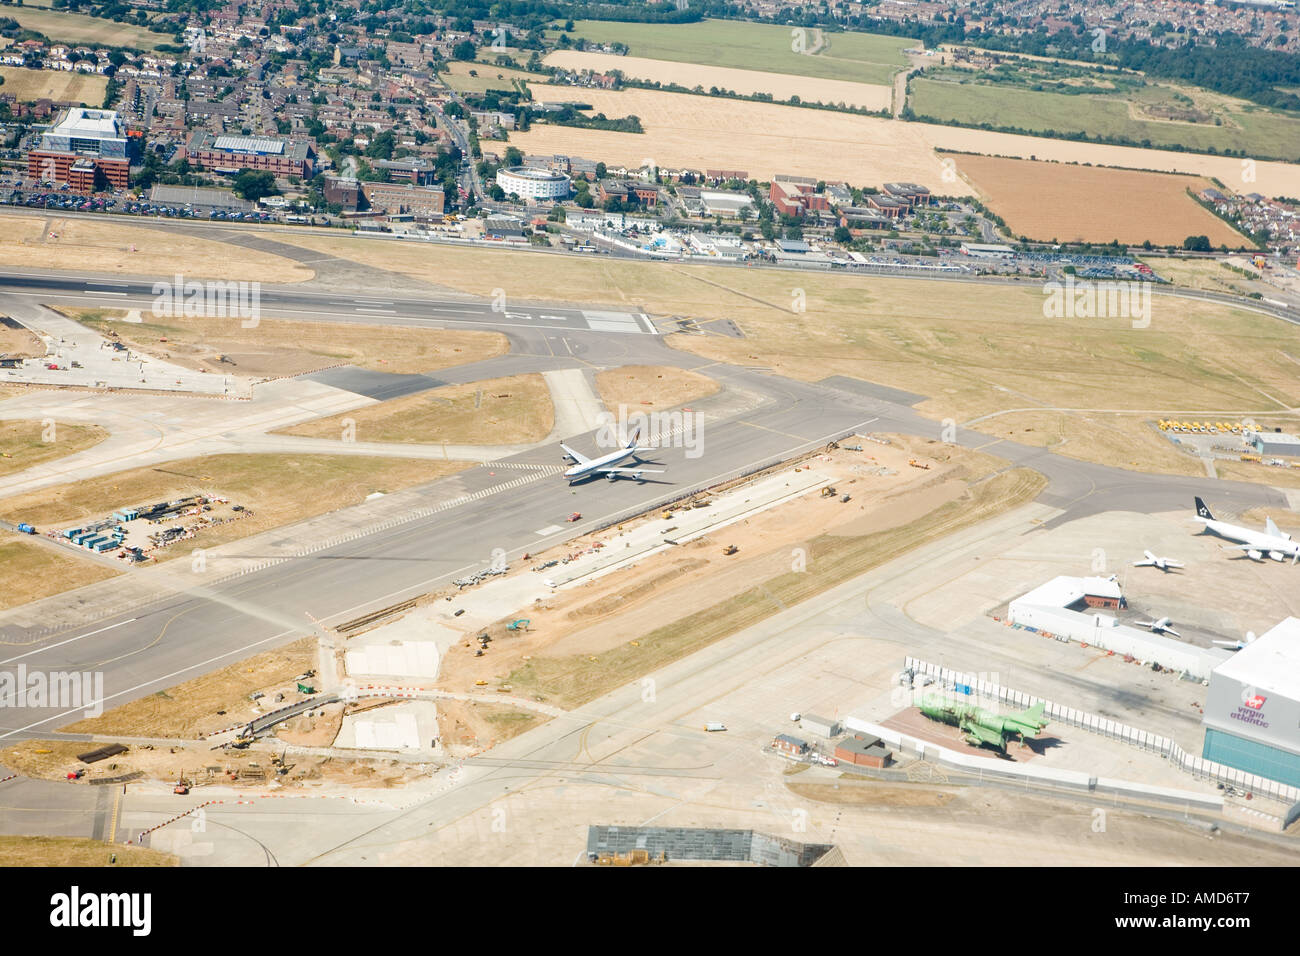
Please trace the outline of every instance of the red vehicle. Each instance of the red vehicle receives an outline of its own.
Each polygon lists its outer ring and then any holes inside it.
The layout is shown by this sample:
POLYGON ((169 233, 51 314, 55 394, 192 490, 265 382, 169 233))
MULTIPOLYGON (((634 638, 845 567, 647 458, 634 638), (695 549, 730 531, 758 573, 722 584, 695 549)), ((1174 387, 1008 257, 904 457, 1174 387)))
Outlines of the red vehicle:
POLYGON ((580 512, 573 512, 566 520, 569 522, 574 522, 580 520, 582 516, 580 512))

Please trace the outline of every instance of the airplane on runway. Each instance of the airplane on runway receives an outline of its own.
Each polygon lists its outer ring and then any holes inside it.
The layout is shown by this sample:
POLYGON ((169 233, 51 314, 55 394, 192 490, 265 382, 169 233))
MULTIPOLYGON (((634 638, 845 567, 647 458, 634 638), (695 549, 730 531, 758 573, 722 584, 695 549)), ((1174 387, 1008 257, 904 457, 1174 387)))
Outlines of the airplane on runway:
POLYGON ((594 459, 590 459, 561 442, 567 458, 572 460, 576 463, 562 474, 571 484, 576 480, 601 474, 612 481, 621 476, 627 476, 640 481, 642 474, 648 473, 661 474, 664 469, 650 469, 637 466, 623 468, 622 463, 630 458, 636 460, 639 453, 655 450, 651 448, 638 446, 637 442, 640 432, 639 427, 634 432, 627 445, 610 453, 594 459))
POLYGON ((1212 643, 1226 647, 1231 650, 1236 651, 1242 650, 1247 646, 1255 641, 1256 635, 1252 632, 1247 632, 1244 640, 1230 641, 1219 640, 1215 639, 1212 643))
POLYGON ((1164 557, 1157 556, 1148 550, 1144 550, 1145 559, 1133 562, 1134 567, 1152 566, 1166 572, 1172 569, 1181 569, 1185 565, 1164 557))
POLYGON ((1181 637, 1180 633, 1173 629, 1171 620, 1168 616, 1151 621, 1137 621, 1133 622, 1135 626, 1146 627, 1158 634, 1167 634, 1177 637, 1181 637))
POLYGON ((1266 518, 1266 528, 1264 532, 1258 532, 1215 519, 1201 498, 1195 497, 1196 515, 1194 519, 1204 525, 1207 532, 1235 543, 1235 549, 1243 551, 1251 560, 1260 561, 1265 555, 1281 563, 1289 556, 1294 564, 1300 561, 1300 543, 1293 540, 1290 535, 1280 531, 1271 518, 1266 518))

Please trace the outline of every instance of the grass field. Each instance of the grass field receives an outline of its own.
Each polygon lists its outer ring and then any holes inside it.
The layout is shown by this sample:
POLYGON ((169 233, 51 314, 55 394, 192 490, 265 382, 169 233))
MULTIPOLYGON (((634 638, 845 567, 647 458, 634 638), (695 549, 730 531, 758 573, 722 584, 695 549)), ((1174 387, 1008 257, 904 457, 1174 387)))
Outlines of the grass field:
POLYGON ((602 400, 610 411, 617 415, 620 404, 634 410, 644 406, 671 408, 688 403, 718 392, 719 386, 715 380, 695 372, 670 367, 631 365, 599 371, 596 376, 596 386, 602 400))
MULTIPOLYGON (((638 115, 645 132, 636 134, 534 124, 530 131, 510 133, 510 142, 527 153, 579 155, 611 164, 638 166, 651 158, 660 166, 744 168, 752 178, 767 180, 779 172, 873 186, 892 181, 913 181, 929 187, 938 195, 969 195, 973 190, 959 177, 953 181, 935 150, 1112 166, 1213 176, 1228 184, 1241 183, 1242 163, 1238 158, 1096 144, 889 119, 749 101, 740 101, 650 90, 608 91, 582 88, 582 100, 608 116, 638 115)), ((1254 166, 1256 178, 1250 187, 1267 195, 1300 196, 1300 165, 1261 161, 1254 166)), ((533 85, 534 96, 542 100, 573 100, 573 87, 533 85)), ((960 173, 964 157, 952 156, 960 173)))
POLYGON ((577 707, 793 605, 810 598, 925 543, 1032 500, 1046 483, 1040 474, 1026 469, 1014 469, 973 485, 965 495, 916 520, 888 530, 866 535, 821 535, 809 542, 808 562, 827 571, 817 574, 790 572, 765 580, 708 608, 636 637, 636 647, 630 641, 597 655, 538 656, 510 673, 508 680, 515 692, 539 696, 563 708, 577 707))
POLYGON ((313 270, 284 258, 260 251, 181 234, 122 224, 119 217, 63 218, 53 215, 47 219, 26 214, 0 216, 0 265, 48 268, 93 268, 96 272, 171 276, 179 273, 194 279, 222 279, 272 283, 299 282, 314 278, 313 270))
MULTIPOLYGON (((252 513, 240 520, 204 529, 180 545, 155 552, 159 560, 186 555, 194 548, 209 548, 362 502, 371 492, 389 493, 437 479, 463 469, 464 463, 353 456, 254 454, 205 456, 170 462, 166 466, 138 468, 6 498, 0 505, 0 517, 15 522, 23 519, 39 527, 59 526, 109 514, 118 507, 178 498, 190 494, 223 494, 252 513)), ((60 581, 56 590, 67 589, 60 581)))
POLYGON ((74 44, 117 46, 143 50, 154 50, 157 45, 171 41, 169 35, 154 33, 141 27, 85 15, 42 9, 33 9, 27 6, 6 5, 0 9, 0 15, 17 20, 24 28, 40 32, 53 41, 74 44))
POLYGON ((28 539, 24 536, 7 534, 0 541, 0 566, 3 570, 3 585, 0 589, 0 610, 20 605, 115 576, 118 572, 91 559, 79 557, 74 553, 63 554, 53 548, 28 539))
POLYGON ((1214 245, 1225 244, 1232 248, 1251 242, 1187 195, 1188 188, 1195 192, 1212 185, 1206 180, 1193 177, 982 156, 960 156, 956 160, 959 172, 978 189, 986 204, 1004 219, 1014 234, 1040 240, 1141 243, 1144 239, 1160 245, 1181 244, 1187 236, 1205 234, 1214 245))
POLYGON ((73 454, 100 443, 108 437, 108 432, 96 426, 90 426, 54 423, 50 441, 42 440, 48 431, 41 421, 21 420, 0 421, 0 476, 11 474, 51 460, 73 454))
POLYGON ((701 87, 705 90, 715 87, 744 95, 767 93, 779 101, 796 97, 804 101, 847 105, 873 110, 888 109, 891 99, 891 88, 886 85, 776 73, 752 69, 741 69, 712 65, 690 64, 639 57, 570 50, 551 52, 545 59, 546 65, 575 70, 592 70, 596 72, 621 71, 624 76, 650 82, 673 83, 689 89, 701 87))
POLYGON ((27 69, 19 67, 0 67, 0 75, 4 80, 0 91, 14 96, 21 102, 29 102, 44 98, 62 101, 79 102, 86 106, 97 107, 102 105, 108 81, 106 77, 95 74, 27 69))
MULTIPOLYGON (((794 53, 792 27, 731 21, 711 20, 687 24, 656 24, 577 20, 571 39, 581 37, 597 43, 625 42, 633 56, 659 60, 752 70, 888 86, 894 73, 909 66, 901 51, 915 45, 916 41, 898 37, 861 33, 824 33, 825 43, 816 54, 794 53)), ((804 49, 814 48, 814 31, 808 30, 804 49)))
POLYGON ((179 865, 179 859, 174 855, 147 848, 123 844, 109 844, 102 840, 83 838, 32 836, 0 836, 0 867, 74 867, 78 868, 117 867, 167 867, 179 865))
POLYGON ((1017 128, 1030 131, 1052 131, 1088 139, 1121 138, 1158 146, 1179 146, 1197 152, 1243 149, 1251 156, 1293 159, 1300 155, 1300 119, 1245 104, 1220 116, 1222 124, 1182 122, 1144 118, 1139 109, 1142 100, 1123 95, 1067 94, 1012 86, 922 78, 910 81, 909 105, 917 115, 943 121, 1017 128))
MULTIPOLYGON (((812 381, 840 373, 930 396, 919 410, 935 419, 967 420, 1011 408, 1113 409, 1141 416, 1178 409, 1265 411, 1300 405, 1300 387, 1290 355, 1300 355, 1300 328, 1273 319, 1210 302, 1152 297, 1150 328, 1133 330, 1128 319, 1048 319, 1043 315, 1044 291, 1038 284, 1005 286, 698 266, 678 266, 607 259, 579 260, 525 252, 445 248, 408 250, 394 243, 381 250, 389 268, 485 295, 508 273, 510 296, 636 306, 653 314, 735 319, 747 337, 671 336, 669 344, 721 362, 768 365, 781 374, 812 381), (791 290, 797 285, 807 295, 807 312, 790 312, 791 290)), ((1145 429, 1103 419, 1104 431, 1082 416, 1069 414, 1060 423, 1071 454, 1127 467, 1136 456, 1153 470, 1182 470, 1184 461, 1157 457, 1169 450, 1145 429), (1107 437, 1116 426, 1130 433, 1151 456, 1126 454, 1107 437)), ((333 254, 382 254, 361 241, 313 238, 333 254)), ((978 427, 998 436, 1016 425, 1015 419, 998 418, 978 427)))
POLYGON ((532 443, 546 438, 554 424, 554 414, 547 384, 539 373, 438 388, 286 428, 278 433, 339 439, 346 419, 354 421, 356 442, 487 444, 532 443))
POLYGON ((115 322, 121 310, 61 309, 63 313, 104 334, 114 336, 137 350, 191 368, 248 376, 276 376, 293 375, 347 362, 368 369, 402 374, 427 372, 503 355, 509 345, 501 333, 263 319, 253 328, 243 328, 240 318, 163 317, 140 323, 115 322))
POLYGON ((202 676, 106 711, 101 716, 82 720, 63 728, 65 732, 110 735, 169 737, 190 739, 231 724, 231 719, 223 720, 216 712, 220 710, 242 715, 248 708, 248 694, 286 682, 316 666, 318 661, 316 638, 304 638, 279 648, 258 654, 202 676))
POLYGON ((474 63, 457 61, 448 64, 444 72, 439 74, 440 78, 452 89, 463 94, 483 93, 489 90, 512 91, 516 89, 515 81, 526 84, 531 83, 545 83, 548 78, 545 74, 536 74, 525 71, 492 65, 481 62, 474 63))

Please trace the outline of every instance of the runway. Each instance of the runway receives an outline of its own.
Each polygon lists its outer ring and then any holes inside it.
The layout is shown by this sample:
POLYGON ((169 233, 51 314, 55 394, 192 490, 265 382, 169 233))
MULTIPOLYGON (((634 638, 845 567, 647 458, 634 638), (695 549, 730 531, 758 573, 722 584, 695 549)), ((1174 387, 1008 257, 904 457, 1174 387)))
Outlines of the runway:
MULTIPOLYGON (((24 664, 29 671, 102 671, 108 707, 126 703, 311 631, 311 620, 334 623, 430 590, 488 562, 498 547, 512 559, 771 462, 813 449, 853 430, 892 432, 940 438, 940 424, 920 416, 910 406, 918 397, 846 378, 808 385, 762 371, 718 364, 666 347, 644 314, 607 310, 520 306, 494 312, 491 303, 425 299, 399 293, 387 298, 277 288, 263 290, 263 311, 328 321, 497 328, 510 338, 510 355, 437 372, 438 381, 460 382, 530 371, 641 363, 695 368, 729 388, 763 396, 763 403, 710 426, 701 439, 702 457, 687 457, 680 448, 665 448, 656 460, 669 484, 595 481, 573 487, 548 477, 503 490, 527 464, 559 464, 559 447, 542 447, 472 469, 428 486, 430 501, 465 495, 463 504, 224 582, 201 582, 190 592, 52 633, 12 626, 0 626, 0 668, 24 664), (574 526, 562 520, 575 509, 586 517, 574 526)), ((1056 523, 1104 510, 1156 511, 1190 505, 1192 495, 1205 493, 1206 480, 1147 475, 1067 459, 1047 451, 959 429, 955 442, 1043 472, 1050 481, 1039 501, 1058 510, 1056 523)), ((103 290, 112 288, 114 305, 147 307, 153 296, 151 282, 30 274, 0 277, 0 288, 46 300, 62 297, 104 303, 103 290)), ((80 712, 51 709, 0 712, 0 740, 38 736, 80 718, 80 712)), ((1215 482, 1214 499, 1228 512, 1258 505, 1285 506, 1280 493, 1257 485, 1215 482)), ((579 451, 594 449, 590 435, 572 440, 579 451)), ((77 596, 58 599, 77 610, 77 596)))

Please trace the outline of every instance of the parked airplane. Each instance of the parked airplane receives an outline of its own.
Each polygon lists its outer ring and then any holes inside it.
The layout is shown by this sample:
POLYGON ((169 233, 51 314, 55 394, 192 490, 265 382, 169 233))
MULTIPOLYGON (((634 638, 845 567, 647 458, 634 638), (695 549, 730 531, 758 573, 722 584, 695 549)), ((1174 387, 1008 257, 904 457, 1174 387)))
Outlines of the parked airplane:
POLYGON ((1201 498, 1195 497, 1196 513, 1195 520, 1203 524, 1208 532, 1235 543, 1235 549, 1244 551, 1251 560, 1261 561, 1265 555, 1279 562, 1291 557, 1293 565, 1300 560, 1300 544, 1292 540, 1290 535, 1280 531, 1271 518, 1266 518, 1266 528, 1264 532, 1258 532, 1215 519, 1201 498))
POLYGON ((663 473, 663 469, 651 469, 640 467, 622 467, 621 463, 631 458, 636 460, 639 453, 655 450, 637 445, 640 429, 638 428, 633 434, 627 445, 610 453, 594 459, 589 458, 561 443, 567 457, 576 463, 563 473, 571 484, 577 480, 597 475, 603 475, 612 481, 621 476, 629 476, 639 481, 644 473, 663 473))
POLYGON ((1181 569, 1185 565, 1167 558, 1157 556, 1148 550, 1144 550, 1145 560, 1132 562, 1134 567, 1151 566, 1158 568, 1163 571, 1167 572, 1172 569, 1181 569))
POLYGON ((1232 641, 1214 640, 1213 643, 1226 647, 1234 651, 1238 651, 1243 649, 1248 645, 1254 642, 1256 638, 1255 632, 1247 632, 1244 640, 1232 641))
POLYGON ((1147 627, 1157 634, 1168 634, 1178 637, 1182 637, 1171 625, 1172 623, 1170 618, 1166 616, 1152 621, 1137 621, 1133 622, 1136 626, 1147 627))

